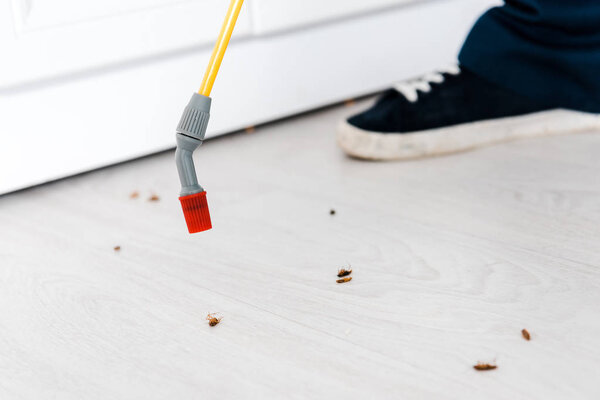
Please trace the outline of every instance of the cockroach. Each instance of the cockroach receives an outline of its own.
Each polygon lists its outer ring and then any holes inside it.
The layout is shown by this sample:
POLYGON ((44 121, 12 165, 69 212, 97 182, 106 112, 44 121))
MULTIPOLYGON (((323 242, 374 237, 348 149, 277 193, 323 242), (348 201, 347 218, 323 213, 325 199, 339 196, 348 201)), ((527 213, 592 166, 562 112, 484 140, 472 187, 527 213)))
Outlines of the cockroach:
POLYGON ((473 366, 474 369, 480 371, 492 370, 497 368, 497 365, 478 362, 477 364, 473 366))
POLYGON ((344 283, 348 282, 352 280, 352 277, 346 277, 336 280, 337 283, 344 283))
POLYGON ((219 324, 222 319, 222 317, 216 317, 214 313, 209 313, 206 318, 209 322, 208 321, 209 326, 213 327, 219 324))
POLYGON ((337 276, 341 278, 349 275, 352 273, 352 269, 348 269, 342 268, 338 270, 338 272, 337 276))
POLYGON ((148 201, 153 202, 158 202, 160 199, 158 195, 154 194, 148 199, 148 201))
POLYGON ((330 211, 330 215, 335 215, 336 213, 335 209, 331 209, 330 211))
POLYGON ((130 199, 137 199, 139 197, 139 193, 138 191, 134 191, 129 195, 130 199))
POLYGON ((530 333, 525 329, 522 329, 521 333, 522 333, 523 338, 528 341, 531 339, 530 333))
POLYGON ((350 107, 355 105, 355 103, 354 99, 349 99, 344 101, 344 105, 347 107, 350 107))
POLYGON ((249 126, 245 128, 245 132, 249 134, 252 133, 254 133, 256 129, 255 128, 254 126, 249 126))
POLYGON ((117 252, 121 250, 121 246, 115 246, 114 249, 115 252, 117 252))

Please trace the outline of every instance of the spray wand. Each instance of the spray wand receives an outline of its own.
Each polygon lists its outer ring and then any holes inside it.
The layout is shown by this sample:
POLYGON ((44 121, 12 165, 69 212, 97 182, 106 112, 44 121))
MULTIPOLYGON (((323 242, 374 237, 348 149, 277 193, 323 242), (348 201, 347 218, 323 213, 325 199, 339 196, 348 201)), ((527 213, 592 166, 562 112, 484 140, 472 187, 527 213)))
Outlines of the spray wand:
POLYGON ((204 76, 200 90, 193 95, 185 109, 176 130, 177 149, 175 155, 177 167, 181 184, 180 200, 189 233, 195 233, 211 229, 212 227, 205 190, 198 184, 192 153, 203 143, 210 115, 211 100, 210 95, 213 86, 241 9, 244 0, 231 0, 227 13, 204 76))

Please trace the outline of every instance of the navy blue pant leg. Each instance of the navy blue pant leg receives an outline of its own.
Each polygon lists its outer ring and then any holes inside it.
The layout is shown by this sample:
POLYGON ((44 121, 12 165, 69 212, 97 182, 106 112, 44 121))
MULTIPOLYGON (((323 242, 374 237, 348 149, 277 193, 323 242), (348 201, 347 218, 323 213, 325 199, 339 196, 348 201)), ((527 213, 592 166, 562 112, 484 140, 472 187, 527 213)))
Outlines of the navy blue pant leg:
POLYGON ((600 113, 600 0, 506 0, 504 5, 490 9, 476 23, 469 34, 459 55, 460 64, 483 78, 528 97, 549 102, 553 106, 600 113))

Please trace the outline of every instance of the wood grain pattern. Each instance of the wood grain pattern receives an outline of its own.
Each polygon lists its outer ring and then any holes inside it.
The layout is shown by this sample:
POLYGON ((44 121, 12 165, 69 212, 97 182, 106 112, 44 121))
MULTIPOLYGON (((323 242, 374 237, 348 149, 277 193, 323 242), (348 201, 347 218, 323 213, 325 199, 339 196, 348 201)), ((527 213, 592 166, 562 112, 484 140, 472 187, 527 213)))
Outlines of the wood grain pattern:
POLYGON ((207 142, 196 155, 200 181, 208 191, 214 230, 189 237, 177 202, 178 182, 171 152, 0 198, 0 399, 239 399, 243 398, 328 399, 595 399, 600 397, 600 177, 600 134, 585 134, 512 143, 454 156, 398 163, 374 163, 348 159, 335 146, 332 133, 337 119, 365 105, 358 104, 352 108, 337 108, 207 142), (340 285, 335 283, 338 268, 351 264, 353 281, 340 285), (477 361, 498 363, 498 370, 481 373, 471 368, 477 361), (225 319, 212 329, 204 320, 208 312, 220 312, 225 319), (533 334, 531 343, 520 336, 524 326, 533 334), (154 192, 161 197, 159 202, 145 201, 154 192), (135 189, 141 194, 136 200, 128 198, 135 189))

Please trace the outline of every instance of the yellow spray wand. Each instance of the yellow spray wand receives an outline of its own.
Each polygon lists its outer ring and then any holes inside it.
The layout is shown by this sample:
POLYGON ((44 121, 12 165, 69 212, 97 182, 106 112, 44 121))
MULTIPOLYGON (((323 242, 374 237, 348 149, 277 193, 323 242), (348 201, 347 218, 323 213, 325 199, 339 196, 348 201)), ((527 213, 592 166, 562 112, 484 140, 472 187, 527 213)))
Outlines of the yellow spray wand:
POLYGON ((177 147, 175 157, 182 188, 179 199, 181 203, 189 233, 201 232, 212 228, 211 220, 205 191, 198 183, 192 155, 195 149, 201 145, 205 135, 210 113, 211 100, 210 95, 242 6, 244 0, 231 0, 227 13, 218 38, 214 48, 199 91, 194 94, 186 107, 176 130, 177 147))
POLYGON ((200 89, 197 93, 209 97, 219 70, 228 45, 243 4, 243 0, 231 0, 227 13, 209 62, 200 89))

